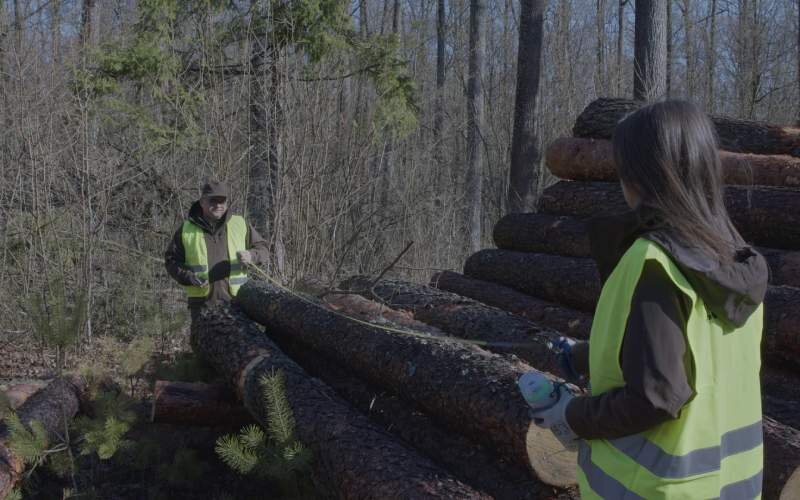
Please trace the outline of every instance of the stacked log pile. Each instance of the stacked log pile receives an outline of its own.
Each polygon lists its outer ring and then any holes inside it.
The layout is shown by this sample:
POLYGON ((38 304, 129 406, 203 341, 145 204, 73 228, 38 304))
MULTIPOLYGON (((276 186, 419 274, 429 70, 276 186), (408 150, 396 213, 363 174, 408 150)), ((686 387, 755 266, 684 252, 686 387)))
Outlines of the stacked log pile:
MULTIPOLYGON (((620 118, 641 104, 623 99, 599 99, 588 106, 575 123, 574 137, 556 140, 547 150, 546 161, 552 172, 563 180, 543 191, 538 213, 510 214, 496 224, 493 235, 497 248, 479 251, 466 261, 463 275, 447 271, 433 276, 431 285, 524 316, 543 326, 565 331, 564 322, 570 317, 577 326, 572 335, 584 336, 601 290, 601 274, 591 257, 588 220, 592 216, 620 214, 628 210, 617 180, 610 139, 614 127, 620 118)), ((732 220, 745 239, 765 256, 770 267, 770 284, 765 302, 764 365, 763 376, 766 462, 764 498, 777 498, 781 495, 800 495, 800 442, 796 416, 800 411, 800 396, 794 388, 800 385, 800 244, 800 130, 712 116, 719 137, 727 190, 725 200, 732 220)))

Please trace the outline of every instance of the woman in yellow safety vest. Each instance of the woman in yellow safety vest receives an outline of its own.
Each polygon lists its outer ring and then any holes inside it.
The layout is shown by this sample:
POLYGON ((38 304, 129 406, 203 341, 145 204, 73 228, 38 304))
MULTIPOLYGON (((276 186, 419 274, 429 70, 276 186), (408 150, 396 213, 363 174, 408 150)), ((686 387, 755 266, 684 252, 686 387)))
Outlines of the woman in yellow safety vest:
POLYGON ((575 395, 564 386, 556 385, 553 404, 533 413, 535 423, 550 429, 568 446, 579 446, 578 477, 582 498, 647 498, 758 498, 761 494, 763 455, 759 374, 764 299, 768 269, 762 256, 744 242, 726 212, 716 134, 710 119, 690 102, 668 101, 648 105, 627 116, 615 129, 613 140, 615 160, 625 200, 632 210, 624 215, 594 219, 590 231, 592 252, 604 283, 597 307, 588 344, 562 338, 559 344, 563 366, 574 375, 588 375, 590 395, 575 395))

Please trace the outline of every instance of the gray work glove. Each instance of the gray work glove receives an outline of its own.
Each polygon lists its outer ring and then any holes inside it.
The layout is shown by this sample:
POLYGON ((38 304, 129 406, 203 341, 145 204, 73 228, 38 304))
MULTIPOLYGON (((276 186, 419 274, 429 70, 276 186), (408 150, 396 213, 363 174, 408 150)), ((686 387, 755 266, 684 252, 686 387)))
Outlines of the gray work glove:
POLYGON ((251 252, 247 250, 241 250, 236 253, 238 259, 242 264, 249 265, 253 263, 253 257, 251 252))
POLYGON ((204 287, 208 286, 208 282, 207 279, 197 276, 197 274, 193 273, 192 273, 189 278, 190 284, 193 286, 200 287, 204 287))

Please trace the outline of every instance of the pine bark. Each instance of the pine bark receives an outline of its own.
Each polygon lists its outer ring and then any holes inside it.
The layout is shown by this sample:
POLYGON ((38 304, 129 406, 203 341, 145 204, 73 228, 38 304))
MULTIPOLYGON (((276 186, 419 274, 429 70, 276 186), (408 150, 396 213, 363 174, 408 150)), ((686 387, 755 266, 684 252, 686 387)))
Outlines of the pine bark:
MULTIPOLYGON (((779 155, 800 156, 800 129, 761 122, 716 115, 709 116, 715 126, 721 149, 733 152, 767 155, 779 155)), ((641 107, 644 103, 632 100, 612 98, 599 98, 588 105, 578 117, 573 128, 573 135, 577 137, 604 139, 610 139, 617 123, 626 115, 641 107)))
POLYGON ((542 483, 533 478, 528 469, 509 462, 496 455, 490 447, 482 446, 447 428, 440 425, 431 417, 415 408, 414 404, 392 392, 366 382, 355 375, 345 366, 332 361, 319 352, 314 351, 299 343, 288 340, 279 346, 311 375, 321 380, 335 390, 337 394, 359 411, 368 415, 372 421, 440 464, 457 478, 485 492, 498 500, 511 500, 559 498, 564 500, 578 497, 577 488, 560 491, 542 483))
POLYGON ((446 291, 467 297, 525 318, 541 326, 553 329, 572 337, 588 339, 592 320, 591 315, 577 310, 568 308, 552 302, 548 302, 517 291, 511 288, 486 281, 470 278, 462 274, 449 271, 444 271, 434 275, 431 279, 431 286, 446 291))
POLYGON ((235 395, 227 386, 202 383, 158 380, 155 384, 151 412, 151 422, 181 425, 208 426, 235 426, 240 427, 253 421, 252 418, 236 399, 235 395))
POLYGON ((283 354, 255 323, 240 312, 224 308, 205 311, 192 332, 192 345, 195 351, 204 357, 237 388, 238 394, 253 417, 265 426, 269 412, 263 400, 259 379, 266 374, 281 372, 284 378, 285 395, 292 410, 297 438, 311 449, 314 456, 314 468, 322 483, 332 487, 336 495, 342 498, 437 498, 447 497, 486 498, 487 496, 450 477, 434 464, 387 435, 335 395, 333 391, 318 380, 310 377, 295 363, 283 354))
MULTIPOLYGON (((591 256, 588 223, 585 219, 574 217, 529 213, 527 214, 510 214, 499 220, 494 229, 494 242, 499 249, 523 252, 545 253, 564 256, 579 257, 587 257, 591 256)), ((755 248, 764 256, 769 266, 770 273, 769 280, 770 284, 800 287, 800 251, 784 250, 762 247, 755 248)))
POLYGON ((764 429, 764 465, 763 498, 771 498, 783 500, 788 500, 800 497, 800 430, 786 426, 768 417, 764 417, 763 421, 764 429))
MULTIPOLYGON (((601 286, 599 274, 593 261, 586 258, 565 257, 542 254, 486 249, 471 256, 466 262, 464 274, 470 277, 507 286, 541 299, 569 306, 589 313, 593 312, 600 294, 601 286)), ((797 366, 800 362, 800 312, 796 305, 800 303, 800 288, 784 286, 770 286, 765 299, 764 335, 763 352, 772 359, 779 359, 797 366)))
POLYGON ((661 98, 666 95, 667 85, 667 41, 668 35, 666 26, 667 22, 667 0, 636 0, 635 5, 634 73, 634 99, 639 100, 649 101, 661 98))
MULTIPOLYGON (((614 181, 618 179, 611 142, 606 140, 579 138, 561 138, 552 142, 547 148, 545 154, 546 165, 555 176, 565 179, 575 180, 614 181)), ((800 188, 800 158, 784 155, 758 155, 720 151, 724 183, 748 186, 752 185, 800 188)))
POLYGON ((536 130, 536 118, 537 96, 539 89, 542 53, 544 14, 545 4, 544 0, 522 0, 520 6, 520 19, 516 90, 514 113, 514 123, 511 150, 511 162, 508 195, 508 212, 513 213, 529 210, 533 202, 532 197, 538 190, 534 183, 538 173, 541 157, 536 130))
POLYGON ((500 354, 513 354, 539 370, 556 373, 558 369, 555 358, 544 343, 549 340, 555 340, 559 333, 511 313, 456 294, 419 284, 396 280, 381 280, 369 289, 370 280, 362 277, 352 277, 341 284, 342 288, 367 296, 373 296, 394 309, 410 311, 416 319, 432 325, 457 338, 481 344, 484 349, 500 354))
MULTIPOLYGON (((64 434, 65 427, 69 425, 69 421, 77 414, 83 400, 86 389, 86 383, 81 377, 61 377, 53 380, 48 385, 31 396, 15 411, 23 425, 29 426, 32 420, 38 421, 48 433, 51 443, 64 434)), ((8 429, 4 424, 0 422, 0 498, 4 498, 11 492, 15 485, 21 478, 24 468, 22 461, 7 445, 8 429)))
POLYGON ((35 393, 42 389, 43 384, 35 383, 23 383, 13 385, 3 392, 8 404, 8 406, 11 410, 15 410, 23 404, 35 393))
MULTIPOLYGON (((740 187, 729 186, 726 190, 725 201, 728 212, 734 224, 745 240, 754 244, 779 249, 800 249, 800 191, 780 188, 767 188, 747 189, 740 187)), ((618 183, 584 182, 574 182, 562 181, 546 189, 540 198, 539 213, 583 217, 618 214, 629 210, 618 183)))
POLYGON ((392 391, 411 401, 442 424, 494 449, 501 455, 524 467, 531 467, 539 479, 552 485, 567 486, 574 483, 574 453, 565 452, 550 432, 543 432, 530 422, 527 406, 519 396, 515 383, 520 374, 533 369, 520 362, 511 362, 478 348, 434 337, 397 334, 348 320, 306 300, 265 283, 250 281, 239 291, 238 298, 245 311, 257 321, 265 325, 270 335, 282 341, 294 340, 320 352, 339 363, 345 364, 361 378, 392 391))

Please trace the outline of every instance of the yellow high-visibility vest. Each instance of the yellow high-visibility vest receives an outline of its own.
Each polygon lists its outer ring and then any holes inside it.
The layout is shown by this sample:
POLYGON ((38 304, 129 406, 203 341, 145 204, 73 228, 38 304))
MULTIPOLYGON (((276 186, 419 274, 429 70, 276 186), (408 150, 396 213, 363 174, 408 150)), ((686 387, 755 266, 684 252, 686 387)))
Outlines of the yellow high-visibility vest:
POLYGON ((760 346, 763 324, 763 303, 742 327, 732 329, 723 325, 710 314, 683 274, 663 249, 653 242, 640 238, 627 251, 603 287, 593 322, 590 340, 590 379, 593 396, 625 385, 619 358, 633 294, 646 261, 657 262, 692 304, 686 328, 687 354, 685 362, 694 396, 681 410, 679 417, 641 433, 617 439, 599 439, 582 442, 579 454, 578 475, 582 498, 631 499, 702 499, 711 498, 734 499, 761 498, 763 466, 763 443, 760 383, 760 346))
MULTIPOLYGON (((232 297, 237 295, 239 288, 248 280, 244 266, 240 263, 236 255, 237 251, 246 249, 247 224, 242 216, 232 215, 225 225, 228 253, 230 264, 230 274, 228 278, 229 290, 232 297)), ((195 224, 187 220, 182 225, 182 239, 185 255, 185 264, 201 278, 208 279, 209 270, 207 249, 203 230, 195 224)), ((210 292, 210 287, 183 286, 189 297, 206 297, 210 292)))

